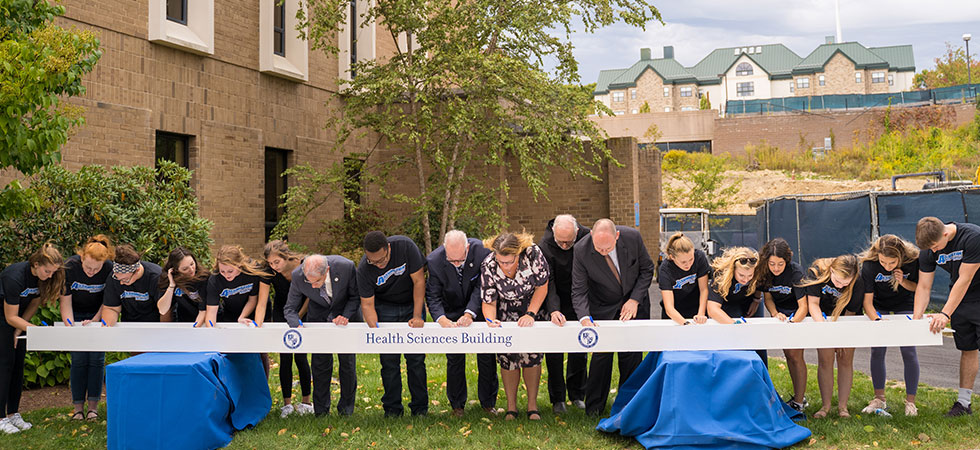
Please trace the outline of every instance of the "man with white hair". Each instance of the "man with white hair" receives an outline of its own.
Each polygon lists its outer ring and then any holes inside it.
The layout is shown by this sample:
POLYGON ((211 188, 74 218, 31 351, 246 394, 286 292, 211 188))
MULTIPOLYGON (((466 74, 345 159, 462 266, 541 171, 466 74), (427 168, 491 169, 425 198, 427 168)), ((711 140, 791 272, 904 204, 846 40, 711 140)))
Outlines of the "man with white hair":
MULTIPOLYGON (((551 276, 546 303, 552 322, 562 327, 566 320, 578 320, 571 300, 572 267, 575 243, 589 234, 589 228, 578 224, 574 216, 567 214, 561 214, 549 221, 543 237, 538 245, 551 269, 551 276)), ((569 353, 567 357, 567 371, 565 371, 565 353, 550 353, 545 356, 548 373, 548 390, 554 413, 559 414, 566 412, 566 395, 575 407, 584 409, 587 353, 569 353)))
MULTIPOLYGON (((345 326, 351 321, 360 321, 360 300, 357 287, 354 263, 343 256, 314 254, 306 257, 301 265, 292 271, 287 302, 284 307, 284 317, 291 328, 302 326, 298 315, 304 297, 309 299, 306 322, 331 322, 339 326, 345 326)), ((313 354, 311 362, 313 381, 313 399, 314 413, 319 416, 329 414, 331 399, 331 379, 333 371, 333 354, 313 354)), ((353 414, 357 382, 356 375, 356 356, 352 354, 339 354, 338 376, 340 383, 340 398, 337 405, 338 413, 347 416, 353 414)))
MULTIPOLYGON (((429 275, 426 285, 426 299, 430 314, 442 327, 468 327, 475 321, 483 322, 480 294, 481 290, 480 270, 482 261, 492 253, 478 239, 468 238, 463 231, 453 230, 446 233, 443 244, 427 256, 429 275)), ((447 354, 447 396, 455 416, 462 417, 467 399, 467 390, 465 366, 465 354, 447 354)), ((496 371, 495 355, 491 354, 477 354, 478 376, 478 395, 481 405, 488 413, 495 415, 497 394, 499 387, 496 371)))

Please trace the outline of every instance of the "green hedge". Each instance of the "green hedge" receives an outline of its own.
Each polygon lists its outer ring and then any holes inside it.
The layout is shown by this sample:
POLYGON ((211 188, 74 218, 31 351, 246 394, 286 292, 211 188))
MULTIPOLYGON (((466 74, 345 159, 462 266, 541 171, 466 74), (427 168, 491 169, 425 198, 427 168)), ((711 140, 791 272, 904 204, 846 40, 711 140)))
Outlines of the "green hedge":
MULTIPOLYGON (((41 200, 41 210, 20 217, 0 226, 0 262, 4 266, 24 260, 42 244, 49 240, 55 243, 66 259, 93 234, 107 234, 117 243, 123 242, 133 244, 148 262, 162 263, 171 249, 181 244, 200 256, 202 264, 209 264, 211 240, 209 236, 212 223, 198 216, 198 203, 190 184, 191 172, 171 162, 161 161, 158 168, 86 166, 75 172, 57 166, 45 168, 31 180, 30 188, 41 200)), ((25 374, 29 386, 48 386, 68 381, 70 358, 65 352, 38 352, 29 354, 25 364, 25 374)), ((42 320, 50 324, 61 320, 57 304, 42 306, 32 322, 39 325, 42 320)), ((121 354, 107 354, 107 363, 121 359, 121 354)))

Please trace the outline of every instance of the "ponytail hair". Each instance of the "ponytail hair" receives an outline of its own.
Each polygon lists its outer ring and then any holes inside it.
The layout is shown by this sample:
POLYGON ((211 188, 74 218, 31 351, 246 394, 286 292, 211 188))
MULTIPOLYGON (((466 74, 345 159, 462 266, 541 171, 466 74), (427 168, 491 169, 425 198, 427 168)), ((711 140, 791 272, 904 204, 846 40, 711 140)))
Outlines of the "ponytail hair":
MULTIPOLYGON (((880 237, 873 242, 867 250, 860 255, 861 261, 868 261, 879 262, 879 256, 897 259, 899 268, 917 259, 919 254, 919 249, 909 242, 893 234, 887 234, 880 237)), ((900 281, 892 276, 890 283, 892 290, 897 292, 900 286, 900 281)))
POLYGON ((693 242, 681 232, 675 232, 669 239, 666 245, 665 253, 672 258, 678 255, 692 251, 694 248, 693 242))
POLYGON ((528 248, 534 245, 534 235, 525 232, 517 233, 504 232, 484 241, 485 247, 501 255, 520 255, 528 248))
POLYGON ((35 252, 27 259, 31 268, 35 268, 39 266, 44 266, 53 265, 57 267, 56 271, 46 280, 38 280, 38 287, 40 292, 39 296, 43 304, 51 304, 60 297, 64 290, 65 278, 64 260, 59 250, 51 242, 46 242, 35 252))
POLYGON ((858 259, 855 255, 849 254, 838 256, 834 258, 823 258, 815 260, 809 269, 807 278, 803 280, 800 287, 804 287, 826 283, 830 281, 832 272, 841 278, 849 278, 851 281, 838 298, 834 309, 832 315, 833 320, 836 320, 850 301, 858 274, 858 259))
POLYGON ((81 257, 88 257, 94 260, 102 262, 115 259, 115 249, 110 238, 102 234, 91 237, 77 250, 77 254, 81 257))

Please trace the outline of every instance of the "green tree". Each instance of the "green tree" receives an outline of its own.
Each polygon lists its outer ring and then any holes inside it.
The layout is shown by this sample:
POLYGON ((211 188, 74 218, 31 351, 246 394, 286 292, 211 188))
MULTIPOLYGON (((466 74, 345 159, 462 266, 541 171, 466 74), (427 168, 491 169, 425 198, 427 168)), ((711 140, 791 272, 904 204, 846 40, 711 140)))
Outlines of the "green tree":
POLYGON ((645 100, 643 104, 639 109, 638 113, 647 113, 651 112, 650 104, 646 101, 645 100))
MULTIPOLYGON (((83 123, 82 108, 64 103, 66 98, 83 94, 82 76, 92 70, 100 57, 99 42, 91 31, 65 30, 53 24, 54 17, 64 15, 64 7, 41 0, 3 0, 0 4, 0 113, 0 169, 13 168, 29 176, 44 166, 58 163, 60 159, 60 148, 67 140, 71 130, 83 123)), ((39 201, 14 181, 0 190, 0 219, 13 217, 39 207, 39 201)))
POLYGON ((671 150, 662 156, 662 169, 667 176, 677 181, 676 183, 664 183, 665 200, 673 207, 702 208, 714 212, 731 205, 734 197, 741 190, 741 179, 728 177, 724 174, 729 167, 729 162, 723 158, 714 157, 709 153, 690 153, 678 150, 671 150))
MULTIPOLYGON (((587 117, 599 107, 588 87, 581 86, 569 36, 574 29, 589 33, 619 21, 642 29, 650 20, 660 20, 659 12, 644 0, 586 0, 554 3, 475 0, 377 0, 356 19, 359 24, 375 23, 395 40, 408 43, 388 59, 358 61, 350 68, 356 76, 340 88, 341 110, 331 125, 338 131, 338 151, 348 139, 369 131, 404 154, 377 166, 373 178, 388 197, 411 204, 420 222, 426 252, 432 249, 432 235, 442 236, 461 215, 480 218, 490 229, 499 226, 500 198, 506 198, 509 186, 495 174, 508 170, 519 173, 535 198, 546 197, 549 175, 554 167, 581 176, 593 177, 603 161, 612 157, 604 145, 605 134, 587 117), (392 169, 410 169, 419 195, 385 191, 383 183, 392 169), (434 232, 430 211, 434 207, 439 209, 438 233, 434 232)), ((308 0, 301 27, 316 48, 336 53, 338 32, 349 10, 349 0, 308 0)), ((308 211, 288 210, 301 216, 308 211)))
MULTIPOLYGON (((926 69, 914 76, 913 86, 921 86, 928 89, 946 87, 967 84, 968 80, 967 59, 966 52, 963 47, 954 46, 947 42, 946 51, 941 57, 935 58, 935 69, 926 69)), ((974 53, 970 57, 972 81, 977 84, 980 71, 980 62, 974 53)))
POLYGON ((704 95, 701 96, 699 104, 699 108, 702 110, 711 110, 710 93, 705 91, 704 95))

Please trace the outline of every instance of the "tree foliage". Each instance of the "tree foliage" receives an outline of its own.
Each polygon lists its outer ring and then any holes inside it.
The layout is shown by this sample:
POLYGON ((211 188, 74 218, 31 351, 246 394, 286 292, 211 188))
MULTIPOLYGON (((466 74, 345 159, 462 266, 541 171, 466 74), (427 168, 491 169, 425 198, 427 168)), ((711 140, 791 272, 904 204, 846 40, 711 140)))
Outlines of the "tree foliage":
POLYGON ((664 183, 665 198, 671 207, 703 208, 712 211, 722 210, 733 203, 734 198, 741 189, 741 179, 731 178, 725 175, 730 166, 730 160, 714 157, 709 153, 690 153, 678 150, 671 150, 663 155, 662 166, 665 175, 681 182, 676 185, 664 183))
MULTIPOLYGON (((432 249, 432 236, 442 236, 463 212, 478 217, 491 229, 500 226, 499 199, 507 197, 508 184, 498 176, 500 168, 519 173, 535 198, 546 197, 550 170, 556 167, 579 176, 594 177, 601 163, 612 156, 603 144, 604 133, 587 117, 599 108, 590 88, 581 86, 569 36, 574 31, 592 32, 619 20, 642 29, 648 21, 660 19, 659 12, 644 0, 582 0, 575 2, 506 2, 482 0, 377 0, 367 11, 359 11, 358 24, 375 23, 396 42, 406 42, 390 58, 358 61, 350 67, 355 76, 340 89, 342 109, 331 124, 338 132, 338 151, 351 138, 370 131, 403 154, 373 168, 383 170, 373 175, 384 195, 411 205, 419 219, 426 252, 432 249), (398 170, 410 170, 419 195, 385 190, 386 173, 398 170), (430 214, 436 208, 439 232, 435 232, 430 214), (590 151, 583 138, 593 142, 590 151)), ((301 17, 301 28, 317 49, 337 53, 337 36, 349 10, 349 0, 307 0, 308 13, 301 17)))
MULTIPOLYGON (((945 53, 941 57, 935 58, 935 69, 926 69, 914 76, 913 84, 928 89, 968 84, 967 55, 964 48, 960 46, 954 46, 947 41, 945 53)), ((975 53, 970 57, 972 82, 977 84, 980 77, 980 61, 975 53)))
MULTIPOLYGON (((85 93, 82 76, 92 70, 100 57, 99 42, 91 31, 66 30, 53 24, 54 17, 64 14, 64 7, 41 0, 3 0, 0 4, 0 112, 0 169, 12 168, 30 176, 42 167, 60 162, 60 147, 67 141, 70 131, 83 123, 82 108, 67 104, 64 99, 85 93)), ((9 218, 38 207, 38 200, 32 197, 15 181, 0 191, 0 218, 9 218)))

